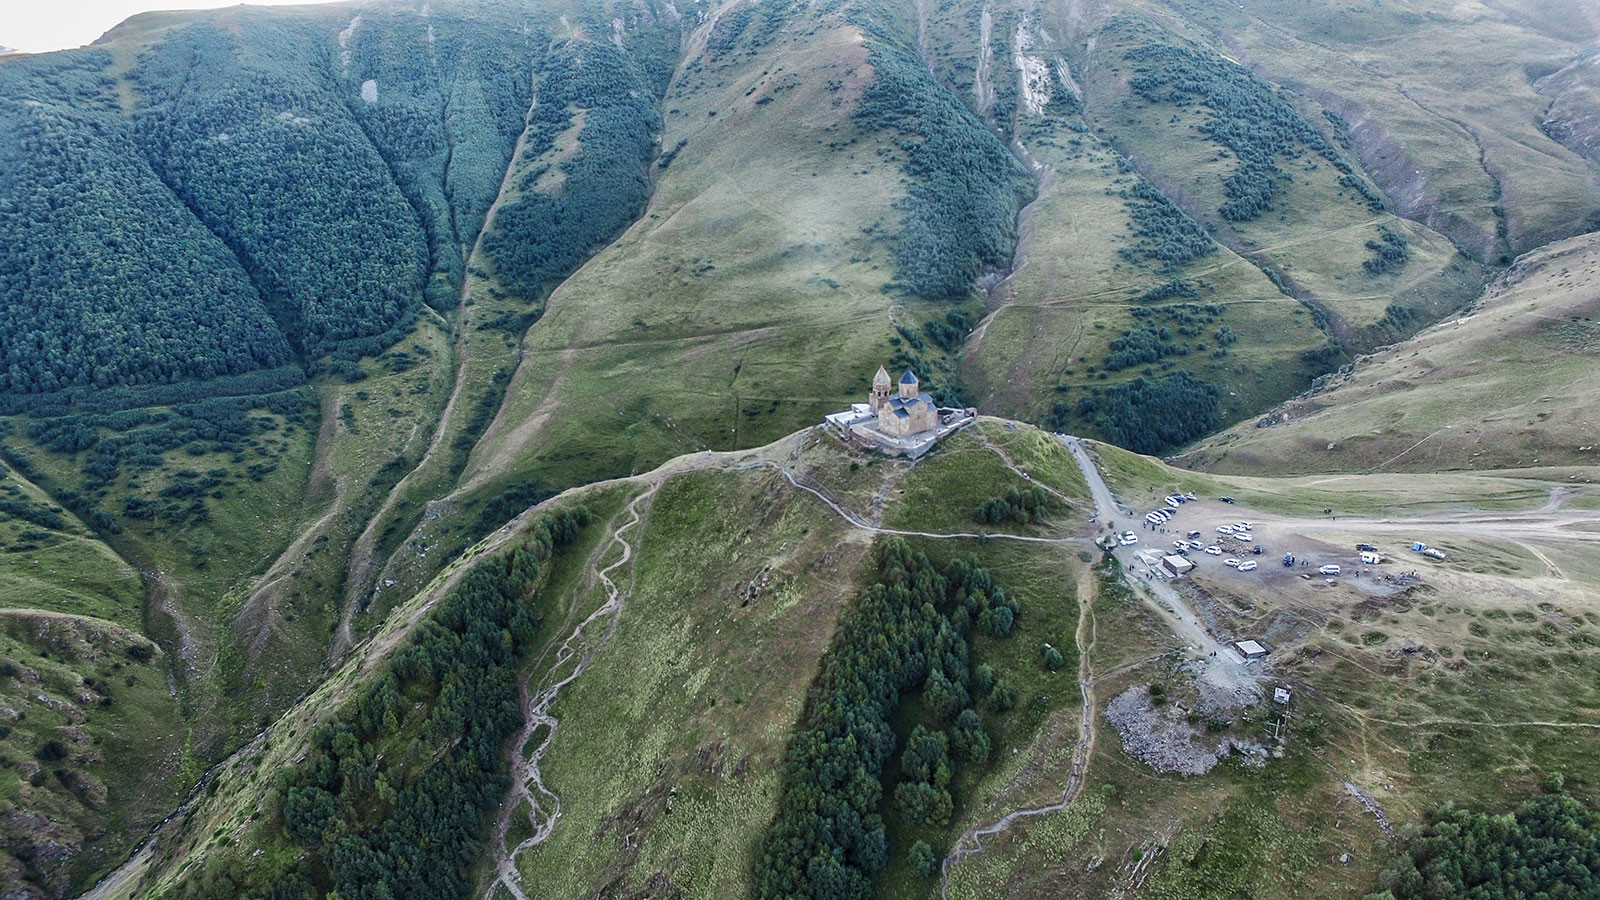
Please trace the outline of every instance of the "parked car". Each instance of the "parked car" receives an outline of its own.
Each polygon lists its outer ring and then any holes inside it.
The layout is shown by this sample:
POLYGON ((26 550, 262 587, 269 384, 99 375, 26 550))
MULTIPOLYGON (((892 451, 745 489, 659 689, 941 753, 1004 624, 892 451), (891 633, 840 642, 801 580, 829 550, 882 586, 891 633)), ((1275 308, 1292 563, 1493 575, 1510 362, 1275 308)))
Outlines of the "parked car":
POLYGON ((1219 501, 1226 503, 1231 504, 1235 503, 1235 499, 1230 496, 1219 497, 1219 501))
POLYGON ((1253 555, 1261 555, 1263 552, 1263 547, 1260 545, 1255 545, 1252 550, 1253 555))
POLYGON ((1204 552, 1209 555, 1218 556, 1222 555, 1223 551, 1220 547, 1213 545, 1205 548, 1204 552))
POLYGON ((1357 543, 1355 546, 1358 551, 1365 552, 1371 552, 1375 553, 1379 550, 1376 546, 1366 543, 1357 543))
POLYGON ((1334 564, 1324 565, 1319 568, 1319 572, 1323 575, 1328 576, 1339 576, 1341 573, 1341 566, 1334 564))
POLYGON ((1137 544, 1139 539, 1133 532, 1124 532, 1119 539, 1120 544, 1125 546, 1137 544))
POLYGON ((1235 529, 1230 525, 1223 525, 1216 528, 1216 532, 1220 534, 1231 535, 1235 529))
POLYGON ((1197 530, 1192 530, 1187 533, 1187 539, 1194 540, 1199 538, 1202 536, 1202 532, 1197 530))
POLYGON ((1257 562, 1251 560, 1242 562, 1237 567, 1238 571, 1242 572, 1255 570, 1258 566, 1257 562))
POLYGON ((1231 568, 1236 568, 1241 564, 1241 560, 1231 557, 1223 560, 1223 564, 1231 568))

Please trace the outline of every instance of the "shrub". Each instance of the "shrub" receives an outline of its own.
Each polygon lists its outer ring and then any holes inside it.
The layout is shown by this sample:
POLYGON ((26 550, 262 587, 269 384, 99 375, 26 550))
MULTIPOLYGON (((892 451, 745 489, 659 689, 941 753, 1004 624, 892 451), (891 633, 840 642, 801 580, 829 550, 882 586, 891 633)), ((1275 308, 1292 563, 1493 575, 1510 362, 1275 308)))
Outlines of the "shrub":
POLYGON ((1048 644, 1044 644, 1042 648, 1043 663, 1048 671, 1056 671, 1060 669, 1064 663, 1063 657, 1059 650, 1048 644))

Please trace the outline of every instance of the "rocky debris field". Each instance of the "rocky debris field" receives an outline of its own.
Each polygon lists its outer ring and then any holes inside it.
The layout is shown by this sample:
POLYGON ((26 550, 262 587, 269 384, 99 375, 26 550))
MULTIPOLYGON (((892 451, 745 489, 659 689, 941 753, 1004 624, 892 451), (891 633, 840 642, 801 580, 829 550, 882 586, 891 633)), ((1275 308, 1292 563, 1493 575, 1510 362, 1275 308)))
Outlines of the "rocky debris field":
POLYGON ((1156 705, 1147 687, 1136 685, 1125 690, 1109 703, 1103 715, 1120 736, 1124 751, 1160 772, 1193 775, 1207 774, 1220 759, 1232 753, 1239 753, 1248 764, 1262 765, 1266 758, 1266 747, 1223 734, 1213 745, 1207 733, 1187 722, 1187 713, 1181 705, 1170 703, 1156 705))

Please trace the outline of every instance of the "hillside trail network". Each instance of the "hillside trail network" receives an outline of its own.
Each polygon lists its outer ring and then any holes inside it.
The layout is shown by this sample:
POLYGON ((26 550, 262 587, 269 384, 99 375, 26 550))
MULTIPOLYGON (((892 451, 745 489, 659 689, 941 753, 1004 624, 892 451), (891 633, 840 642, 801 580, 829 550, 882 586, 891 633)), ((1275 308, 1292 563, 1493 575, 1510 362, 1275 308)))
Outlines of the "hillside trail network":
POLYGON ((576 656, 577 662, 571 671, 530 696, 527 681, 519 686, 526 722, 514 739, 511 750, 512 790, 503 802, 488 846, 495 858, 494 877, 483 892, 483 900, 491 900, 497 888, 502 886, 517 900, 529 900, 522 890, 516 860, 521 853, 542 843, 554 829, 562 813, 560 798, 545 786, 539 766, 560 725, 549 710, 562 689, 580 677, 614 633, 622 611, 625 594, 610 577, 610 573, 632 563, 636 548, 623 537, 624 533, 639 526, 644 516, 639 505, 650 500, 662 482, 658 480, 632 499, 627 508, 629 520, 614 530, 610 541, 602 547, 602 556, 613 547, 621 547, 619 558, 593 574, 605 589, 608 599, 574 627, 557 650, 554 662, 544 676, 547 681, 576 656), (524 799, 528 804, 528 819, 535 832, 509 849, 506 844, 514 811, 524 799), (591 641, 585 634, 590 625, 600 619, 606 620, 603 634, 591 641), (531 753, 526 751, 529 743, 542 728, 543 736, 531 753))
MULTIPOLYGON (((559 666, 574 657, 585 629, 600 617, 609 617, 601 643, 586 648, 573 672, 533 694, 522 688, 526 725, 521 737, 531 737, 540 726, 550 732, 531 755, 521 756, 526 739, 514 748, 515 793, 505 807, 514 810, 517 800, 539 794, 550 804, 551 814, 537 821, 535 835, 505 854, 504 839, 510 828, 496 823, 494 884, 504 884, 516 900, 527 900, 516 883, 515 856, 545 840, 559 817, 560 801, 540 779, 537 768, 557 725, 549 711, 560 690, 579 676, 613 630, 626 594, 609 576, 634 560, 637 547, 622 535, 638 527, 645 517, 639 508, 667 478, 695 471, 774 469, 795 489, 813 496, 850 526, 865 533, 942 540, 993 540, 1099 549, 1089 535, 1052 537, 990 532, 933 532, 882 527, 855 511, 812 475, 770 457, 814 432, 809 428, 763 447, 737 451, 704 451, 677 457, 649 472, 599 481, 571 489, 531 507, 469 551, 470 561, 485 559, 517 537, 541 509, 596 489, 623 484, 641 484, 647 487, 626 507, 630 518, 616 529, 605 548, 622 547, 621 557, 593 575, 607 590, 607 601, 582 621, 557 650, 559 666)), ((1454 511, 1401 518, 1348 517, 1326 525, 1315 519, 1295 520, 1310 527, 1371 527, 1397 530, 1425 523, 1437 531, 1516 538, 1543 537, 1582 542, 1600 542, 1599 513, 1564 508, 1566 496, 1554 497, 1543 509, 1522 511, 1454 511)), ((1199 677, 1248 690, 1256 677, 1210 636, 1183 599, 1164 582, 1127 577, 1131 567, 1123 565, 1124 579, 1200 661, 1199 677)), ((982 850, 982 838, 992 836, 1027 818, 1066 808, 1081 789, 1094 741, 1094 680, 1089 658, 1093 643, 1092 616, 1086 634, 1082 608, 1078 632, 1079 688, 1084 700, 1071 774, 1064 799, 1044 807, 1013 810, 991 825, 972 830, 957 844, 958 860, 982 850)), ((467 562, 437 579, 413 606, 353 652, 345 665, 367 672, 411 632, 475 563, 467 562)), ((130 896, 145 868, 152 862, 154 840, 170 822, 181 820, 203 794, 204 778, 185 803, 147 835, 127 861, 82 896, 91 900, 118 900, 130 896)), ((1056 435, 1073 455, 1089 488, 1099 527, 1118 531, 1137 529, 1134 513, 1117 502, 1080 438, 1056 435)), ((216 772, 243 753, 254 752, 273 731, 276 723, 212 768, 216 772)), ((340 703, 351 688, 347 685, 329 695, 317 691, 305 702, 340 703)), ((1133 554, 1132 548, 1116 546, 1111 552, 1120 560, 1133 554)))

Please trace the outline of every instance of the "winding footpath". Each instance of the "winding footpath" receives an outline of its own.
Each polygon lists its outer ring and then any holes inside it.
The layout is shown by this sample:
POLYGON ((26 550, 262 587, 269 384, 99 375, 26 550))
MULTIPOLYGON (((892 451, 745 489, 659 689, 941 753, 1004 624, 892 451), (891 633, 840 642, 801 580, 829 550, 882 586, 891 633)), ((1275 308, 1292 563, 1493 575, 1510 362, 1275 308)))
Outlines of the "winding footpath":
POLYGON ((619 620, 625 595, 610 577, 610 573, 631 563, 636 550, 624 537, 624 533, 639 526, 644 516, 639 507, 651 499, 662 482, 656 479, 627 505, 629 520, 615 530, 603 553, 619 545, 622 551, 615 561, 594 573, 608 595, 606 601, 575 626, 559 647, 554 661, 544 677, 549 681, 575 656, 579 659, 571 671, 530 696, 526 681, 520 688, 525 712, 525 723, 515 738, 511 752, 513 788, 502 804, 490 842, 490 852, 495 856, 494 875, 482 894, 484 900, 492 900, 497 887, 504 886, 515 900, 529 900, 522 889, 516 861, 520 854, 546 841, 561 816, 561 799, 544 784, 539 766, 558 729, 560 721, 549 712, 561 690, 582 675, 598 652, 610 641, 619 620), (529 804, 528 819, 535 832, 511 848, 506 846, 514 811, 524 799, 529 804), (590 625, 603 618, 606 622, 604 632, 593 642, 585 636, 590 625), (543 729, 543 736, 531 753, 527 753, 528 744, 543 729))
POLYGON ((969 830, 958 839, 952 851, 941 863, 940 894, 942 900, 947 900, 951 868, 967 857, 984 849, 983 839, 1002 833, 1020 821, 1065 810, 1075 802, 1084 784, 1095 741, 1095 716, 1098 706, 1094 691, 1095 678, 1092 671, 1091 652, 1094 644, 1093 597, 1093 583, 1085 569, 1079 582, 1079 620, 1074 639, 1078 650, 1078 684, 1081 696, 1081 706, 1078 738, 1073 751, 1071 770, 1060 800, 1041 806, 1013 810, 991 824, 969 830))

